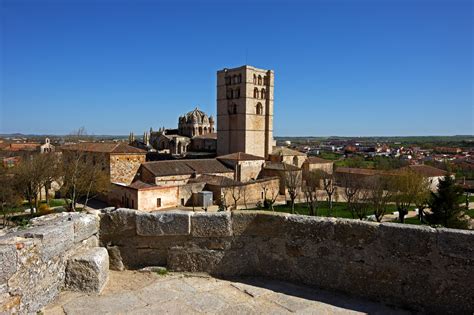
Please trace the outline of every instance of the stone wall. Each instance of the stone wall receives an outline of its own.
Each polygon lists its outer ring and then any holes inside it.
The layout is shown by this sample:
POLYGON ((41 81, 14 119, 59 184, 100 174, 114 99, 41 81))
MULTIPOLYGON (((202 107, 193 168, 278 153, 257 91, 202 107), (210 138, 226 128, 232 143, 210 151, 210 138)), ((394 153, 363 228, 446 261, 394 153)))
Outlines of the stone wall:
POLYGON ((301 216, 266 212, 246 211, 211 213, 174 211, 150 214, 126 209, 105 211, 101 216, 100 237, 102 244, 108 248, 111 259, 111 268, 118 269, 128 268, 132 269, 154 265, 165 265, 175 271, 207 272, 216 276, 263 276, 340 291, 415 310, 433 313, 472 313, 474 309, 474 232, 385 223, 380 224, 353 220, 301 216))
POLYGON ((22 314, 35 313, 54 299, 65 285, 67 263, 70 257, 90 248, 97 247, 98 243, 99 218, 95 215, 72 213, 63 213, 36 218, 30 226, 25 229, 13 231, 0 237, 0 313, 18 313, 22 314))
POLYGON ((141 153, 139 154, 110 154, 110 181, 114 183, 121 183, 127 185, 131 184, 141 164, 146 161, 146 153, 141 153))

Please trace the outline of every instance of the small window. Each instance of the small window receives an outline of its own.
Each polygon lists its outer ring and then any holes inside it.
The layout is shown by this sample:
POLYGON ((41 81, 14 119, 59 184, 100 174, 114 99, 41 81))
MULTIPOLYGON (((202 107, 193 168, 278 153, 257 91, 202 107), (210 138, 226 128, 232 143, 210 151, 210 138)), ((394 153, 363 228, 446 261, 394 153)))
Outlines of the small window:
POLYGON ((157 207, 160 208, 162 204, 161 198, 157 198, 157 207))
POLYGON ((266 93, 265 89, 262 89, 261 92, 261 97, 262 99, 266 99, 266 93))
POLYGON ((256 84, 257 84, 257 78, 255 74, 253 76, 253 83, 256 84))
POLYGON ((254 98, 258 99, 259 97, 259 93, 258 88, 255 88, 254 91, 254 98))
POLYGON ((235 98, 240 98, 240 88, 237 88, 234 93, 235 98))
POLYGON ((183 198, 181 198, 181 205, 184 206, 185 204, 185 199, 183 198))
POLYGON ((263 115, 263 107, 261 103, 258 103, 256 106, 256 114, 259 115, 263 115))
POLYGON ((233 114, 237 114, 237 106, 235 103, 233 106, 233 114))
POLYGON ((262 78, 259 74, 258 79, 258 85, 262 85, 262 78))

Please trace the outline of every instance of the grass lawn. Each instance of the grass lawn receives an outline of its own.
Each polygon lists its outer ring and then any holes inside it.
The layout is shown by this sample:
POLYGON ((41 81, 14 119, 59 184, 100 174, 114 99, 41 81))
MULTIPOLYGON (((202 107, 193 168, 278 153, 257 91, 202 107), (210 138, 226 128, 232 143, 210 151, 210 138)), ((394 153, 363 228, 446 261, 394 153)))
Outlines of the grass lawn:
POLYGON ((469 202, 474 202, 474 195, 470 195, 469 198, 469 202))
POLYGON ((422 224, 419 220, 418 216, 414 216, 416 217, 406 218, 405 219, 405 224, 409 224, 420 225, 422 224))
POLYGON ((474 209, 471 209, 465 212, 468 216, 469 216, 474 219, 474 209))
MULTIPOLYGON (((351 212, 347 210, 347 204, 343 202, 334 202, 332 212, 329 216, 329 207, 327 202, 318 202, 317 215, 319 216, 328 217, 328 216, 340 218, 346 218, 353 219, 351 212)), ((306 203, 295 203, 295 214, 309 215, 309 210, 306 203)), ((291 205, 275 205, 274 208, 276 212, 282 212, 291 213, 291 205)), ((397 210, 396 209, 395 205, 389 205, 388 208, 387 215, 397 210)), ((372 212, 369 212, 368 215, 372 215, 372 212)), ((272 210, 266 209, 262 209, 265 210, 270 211, 272 210)))

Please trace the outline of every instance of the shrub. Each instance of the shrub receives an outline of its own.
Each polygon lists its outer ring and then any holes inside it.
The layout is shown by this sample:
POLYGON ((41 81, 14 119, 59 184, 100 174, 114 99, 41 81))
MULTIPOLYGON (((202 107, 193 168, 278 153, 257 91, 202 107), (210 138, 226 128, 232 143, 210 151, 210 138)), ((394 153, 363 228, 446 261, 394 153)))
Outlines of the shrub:
POLYGON ((45 215, 53 213, 53 210, 46 204, 42 204, 39 206, 38 213, 41 215, 45 215))

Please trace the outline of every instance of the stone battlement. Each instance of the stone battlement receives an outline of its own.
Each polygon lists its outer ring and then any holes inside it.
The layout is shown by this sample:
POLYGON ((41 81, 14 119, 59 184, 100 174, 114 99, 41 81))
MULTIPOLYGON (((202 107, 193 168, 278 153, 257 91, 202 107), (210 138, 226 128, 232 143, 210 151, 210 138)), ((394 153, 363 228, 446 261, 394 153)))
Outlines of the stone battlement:
POLYGON ((261 276, 310 285, 346 293, 416 310, 434 313, 473 313, 474 303, 474 232, 449 229, 424 227, 387 223, 382 224, 352 220, 315 217, 254 211, 243 211, 211 213, 176 211, 172 212, 148 213, 125 209, 107 210, 101 215, 100 242, 109 249, 112 269, 133 269, 156 265, 165 265, 173 271, 206 272, 212 275, 224 277, 241 276, 261 276))

